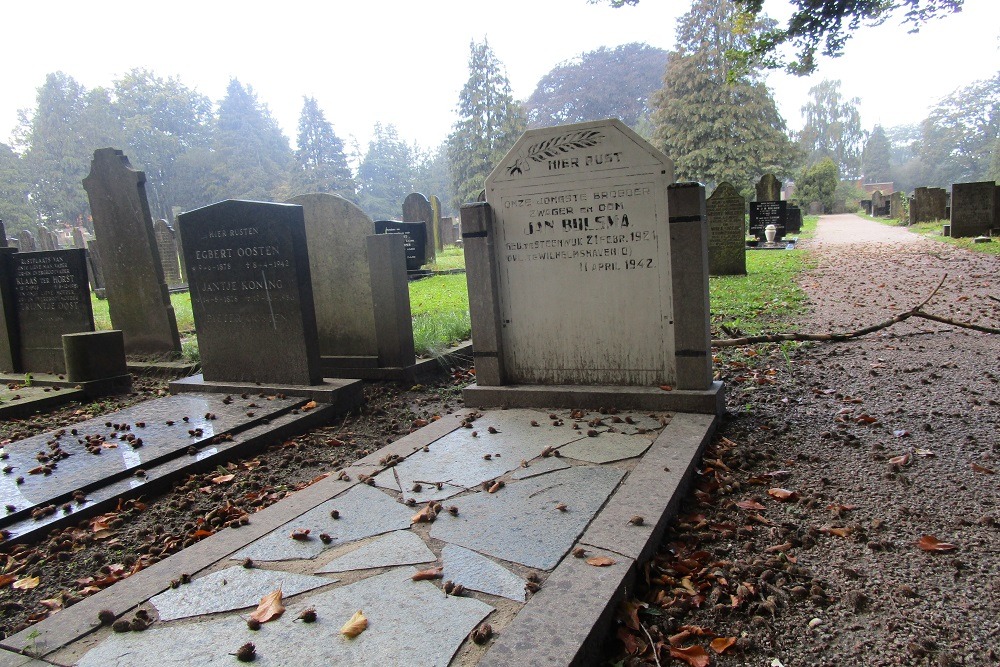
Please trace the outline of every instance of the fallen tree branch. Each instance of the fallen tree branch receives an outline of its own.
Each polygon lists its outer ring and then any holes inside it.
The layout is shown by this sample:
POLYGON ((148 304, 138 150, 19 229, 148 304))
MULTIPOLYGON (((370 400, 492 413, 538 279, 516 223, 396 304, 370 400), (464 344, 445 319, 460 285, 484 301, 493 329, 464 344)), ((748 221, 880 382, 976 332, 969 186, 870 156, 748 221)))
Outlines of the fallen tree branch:
POLYGON ((799 342, 812 341, 837 342, 855 339, 873 333, 914 317, 926 319, 953 326, 975 330, 983 333, 1000 334, 1000 329, 950 319, 928 313, 922 310, 938 292, 948 277, 945 273, 941 280, 932 292, 919 304, 910 310, 900 313, 885 321, 866 327, 848 332, 819 334, 797 333, 769 334, 711 341, 713 347, 731 347, 767 343, 791 341, 799 342))

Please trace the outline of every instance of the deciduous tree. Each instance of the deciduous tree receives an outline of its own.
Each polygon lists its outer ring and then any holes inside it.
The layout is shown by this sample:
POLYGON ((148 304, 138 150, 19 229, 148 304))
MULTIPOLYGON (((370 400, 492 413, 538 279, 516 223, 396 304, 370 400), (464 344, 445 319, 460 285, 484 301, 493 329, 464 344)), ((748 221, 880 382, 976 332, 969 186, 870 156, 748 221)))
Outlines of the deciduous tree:
POLYGON ((839 80, 824 80, 809 90, 810 99, 802 108, 806 123, 798 136, 800 145, 807 157, 807 164, 813 164, 825 157, 833 158, 844 178, 859 177, 861 149, 865 140, 858 108, 859 98, 844 99, 841 93, 839 80))
POLYGON ((839 182, 838 168, 835 162, 827 156, 816 163, 804 168, 797 180, 794 199, 804 206, 808 206, 809 202, 820 201, 826 212, 832 211, 839 182))

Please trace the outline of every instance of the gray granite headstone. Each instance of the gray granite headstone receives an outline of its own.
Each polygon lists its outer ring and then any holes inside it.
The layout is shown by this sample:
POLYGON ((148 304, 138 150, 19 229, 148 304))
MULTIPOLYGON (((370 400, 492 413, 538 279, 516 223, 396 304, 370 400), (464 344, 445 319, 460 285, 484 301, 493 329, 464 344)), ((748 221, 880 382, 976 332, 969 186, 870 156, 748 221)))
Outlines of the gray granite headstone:
POLYGON ((320 354, 324 356, 377 356, 375 324, 366 241, 366 237, 374 233, 374 223, 359 207, 337 195, 316 193, 297 196, 286 203, 302 206, 304 218, 320 354))
POLYGON ((917 223, 947 219, 946 213, 947 203, 947 191, 943 188, 919 187, 914 190, 913 204, 911 212, 912 222, 917 223))
POLYGON ((435 195, 431 195, 428 199, 432 213, 432 219, 435 250, 439 251, 443 250, 444 241, 441 235, 441 203, 439 198, 435 195))
POLYGON ((769 173, 762 176, 756 185, 756 202, 780 201, 781 197, 781 182, 776 178, 774 174, 769 173))
POLYGON ((178 252, 174 229, 164 219, 159 219, 154 222, 154 232, 165 280, 168 286, 175 286, 183 284, 178 258, 178 252))
POLYGON ((708 236, 709 270, 712 275, 746 275, 745 224, 745 199, 729 182, 721 182, 706 202, 708 221, 708 236))
POLYGON ((443 217, 440 219, 439 230, 439 235, 441 239, 442 245, 453 245, 457 239, 456 240, 455 227, 455 220, 451 217, 443 217))
POLYGON ((872 217, 885 217, 889 216, 890 208, 889 198, 879 190, 872 193, 872 217))
POLYGON ((951 237, 973 237, 983 235, 988 235, 991 228, 996 222, 998 201, 996 184, 991 181, 985 182, 957 183, 952 185, 951 218, 951 237))
POLYGON ((407 222, 422 222, 425 227, 426 241, 424 248, 423 264, 428 264, 433 262, 436 256, 435 249, 434 211, 428 199, 422 193, 411 193, 404 200, 402 208, 402 221, 407 222))
POLYGON ((12 256, 15 285, 15 299, 20 342, 21 371, 64 373, 65 369, 62 339, 63 334, 94 331, 94 322, 84 252, 78 249, 17 253, 12 256))
POLYGON ((322 381, 303 208, 297 205, 228 200, 179 215, 178 224, 186 259, 192 305, 204 379, 220 381, 315 385, 322 381))
POLYGON ((98 247, 112 326, 123 331, 127 354, 176 354, 180 352, 180 342, 175 318, 161 264, 145 189, 145 173, 132 168, 126 156, 119 150, 106 148, 95 151, 90 174, 82 181, 90 202, 96 239, 94 245, 98 247))
POLYGON ((21 252, 34 252, 38 250, 38 247, 34 235, 28 229, 22 229, 19 234, 19 248, 21 252))
POLYGON ((38 233, 38 239, 41 251, 50 251, 55 250, 52 241, 52 236, 50 230, 43 224, 39 224, 37 229, 38 233))
POLYGON ((895 219, 902 219, 903 214, 902 203, 902 193, 899 191, 895 191, 889 195, 889 217, 895 219))

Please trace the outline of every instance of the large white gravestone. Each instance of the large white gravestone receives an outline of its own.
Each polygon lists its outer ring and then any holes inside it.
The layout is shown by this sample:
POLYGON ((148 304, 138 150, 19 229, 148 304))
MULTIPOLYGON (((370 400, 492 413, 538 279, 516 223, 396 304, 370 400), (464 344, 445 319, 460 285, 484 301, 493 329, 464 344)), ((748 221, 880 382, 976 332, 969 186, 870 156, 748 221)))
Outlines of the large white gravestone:
POLYGON ((470 393, 473 401, 492 403, 482 395, 487 386, 549 387, 564 393, 577 386, 636 388, 660 397, 677 389, 713 393, 703 404, 713 412, 718 388, 712 385, 708 329, 707 250, 703 187, 689 183, 674 192, 672 161, 620 122, 612 120, 527 131, 486 180, 486 203, 463 206, 463 238, 465 242, 478 384, 470 393), (683 215, 668 211, 668 199, 676 196, 683 215))

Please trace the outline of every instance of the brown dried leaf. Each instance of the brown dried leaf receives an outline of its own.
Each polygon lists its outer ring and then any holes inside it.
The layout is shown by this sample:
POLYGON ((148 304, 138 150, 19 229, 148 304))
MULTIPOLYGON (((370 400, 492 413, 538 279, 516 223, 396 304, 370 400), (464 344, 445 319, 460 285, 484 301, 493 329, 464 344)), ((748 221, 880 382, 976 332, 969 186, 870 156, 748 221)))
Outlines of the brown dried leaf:
POLYGON ((995 470, 985 467, 973 462, 971 465, 974 472, 986 474, 995 474, 995 470))
POLYGON ((5 587, 10 584, 17 580, 15 575, 10 575, 4 574, 6 575, 0 575, 0 588, 5 587))
POLYGON ((767 508, 762 504, 754 500, 744 500, 736 502, 736 505, 740 508, 748 511, 757 510, 764 510, 767 508))
POLYGON ((443 566, 438 566, 419 571, 413 574, 411 578, 413 581, 417 581, 437 579, 442 577, 443 570, 443 566))
POLYGON ((908 464, 911 457, 909 453, 889 458, 889 463, 893 465, 904 466, 908 464))
POLYGON ((250 618, 259 622, 264 623, 277 618, 281 616, 285 610, 285 608, 281 601, 282 599, 282 592, 280 587, 262 598, 257 608, 250 616, 250 618))
POLYGON ((787 502, 798 500, 798 496, 797 492, 781 488, 770 488, 767 492, 770 496, 780 501, 787 502))
POLYGON ((818 528, 819 532, 846 538, 852 535, 853 529, 846 527, 838 527, 825 526, 818 528))
POLYGON ((939 541, 936 537, 929 535, 923 535, 916 543, 919 548, 925 551, 932 552, 950 552, 958 549, 957 545, 950 543, 939 541))
POLYGON ((605 567, 613 565, 616 561, 610 558, 603 556, 596 556, 587 559, 586 562, 588 564, 597 567, 605 567))
POLYGON ((368 628, 368 620, 360 609, 347 621, 340 631, 343 635, 349 638, 355 638, 368 628))
POLYGON ((647 646, 643 640, 631 632, 625 627, 619 627, 617 631, 617 636, 624 646, 625 651, 628 655, 635 656, 645 653, 647 646))
POLYGON ((411 519, 411 523, 420 523, 424 522, 429 523, 433 522, 436 517, 436 511, 435 511, 432 503, 430 503, 424 507, 416 514, 411 519))
POLYGON ((712 640, 710 646, 716 653, 721 655, 727 650, 734 645, 737 640, 737 637, 719 637, 712 640))
POLYGON ((314 409, 318 407, 317 401, 311 400, 302 406, 301 411, 309 411, 314 409))
POLYGON ((38 576, 33 577, 29 577, 14 581, 12 587, 15 589, 23 590, 34 589, 40 584, 40 580, 38 576))
POLYGON ((710 664, 710 656, 701 646, 693 645, 685 648, 670 647, 669 650, 671 657, 678 659, 686 663, 691 667, 708 667, 710 664))
POLYGON ((211 481, 215 484, 223 484, 228 482, 235 478, 235 474, 227 474, 225 475, 221 475, 214 477, 211 481))

